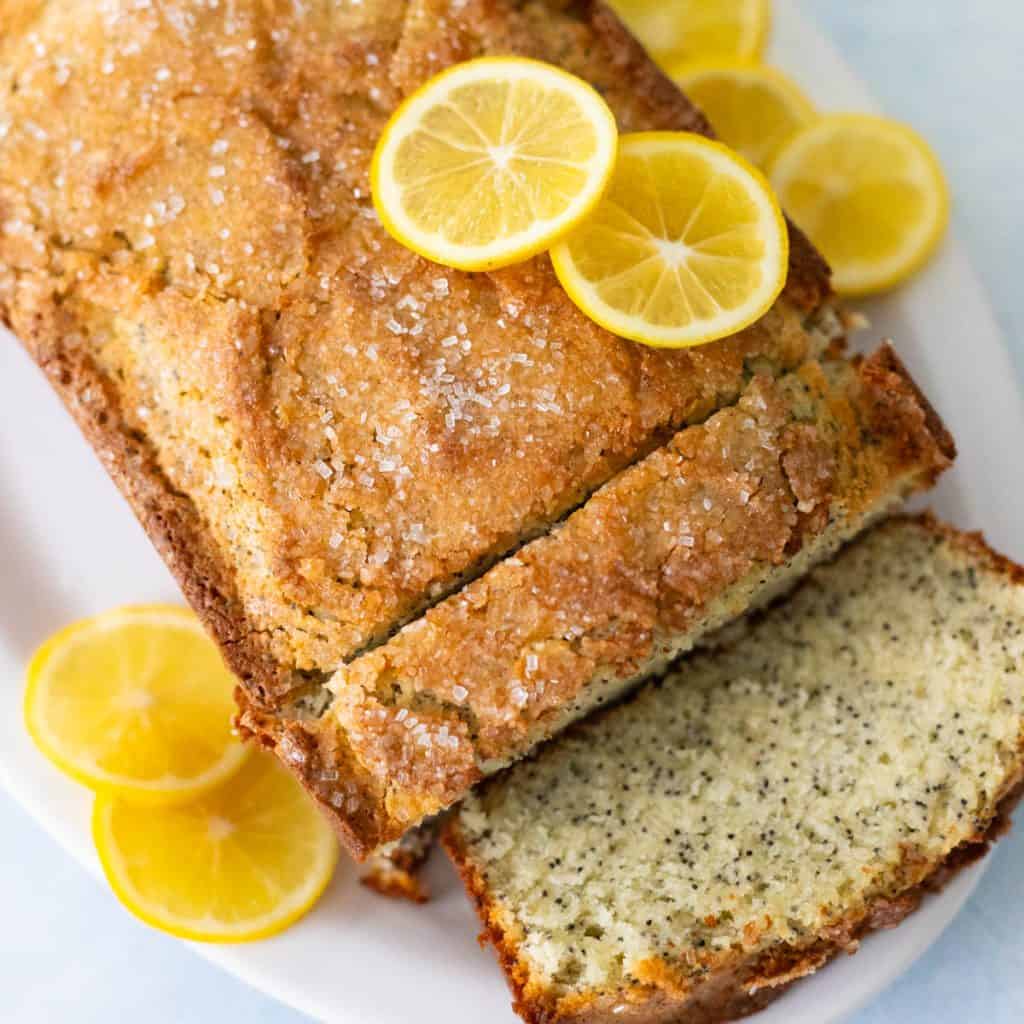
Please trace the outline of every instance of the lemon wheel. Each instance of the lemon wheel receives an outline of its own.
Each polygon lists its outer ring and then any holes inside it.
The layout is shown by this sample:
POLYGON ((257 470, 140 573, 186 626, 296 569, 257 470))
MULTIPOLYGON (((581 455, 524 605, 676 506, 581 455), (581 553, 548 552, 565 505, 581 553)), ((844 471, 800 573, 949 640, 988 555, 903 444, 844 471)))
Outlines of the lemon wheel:
POLYGON ((541 253, 588 214, 600 198, 614 167, 617 133, 614 116, 600 95, 586 82, 551 65, 522 58, 481 58, 455 66, 435 77, 403 103, 387 125, 375 151, 371 171, 373 200, 383 226, 402 244, 434 262, 469 271, 491 270, 541 253))
POLYGON ((670 68, 671 76, 708 117, 718 137, 764 171, 768 168, 783 145, 799 130, 814 120, 816 114, 813 104, 790 78, 777 69, 751 62, 750 61, 683 62, 670 68))
POLYGON ((286 927, 312 908, 331 878, 338 859, 338 845, 331 829, 297 781, 268 754, 258 752, 226 783, 185 805, 151 808, 99 794, 95 800, 92 824, 95 845, 109 883, 122 903, 134 914, 152 926, 182 938, 208 942, 241 942, 267 937, 286 927))
POLYGON ((242 765, 248 752, 232 733, 234 679, 194 615, 182 608, 162 605, 120 608, 74 624, 53 635, 36 653, 28 668, 24 707, 26 727, 40 750, 59 768, 94 790, 149 804, 181 802, 223 782, 242 765))
POLYGON ((669 67, 681 61, 726 58, 754 59, 763 52, 770 29, 771 13, 769 0, 612 0, 612 6, 635 35, 664 67, 669 67))
POLYGON ((586 222, 552 250, 551 256, 558 278, 574 302, 591 318, 617 335, 657 347, 685 347, 712 341, 736 332, 766 313, 784 286, 788 263, 788 234, 781 212, 765 179, 753 166, 722 144, 688 133, 656 132, 623 136, 614 178, 604 199, 586 222))
POLYGON ((796 134, 779 153, 772 167, 772 179, 782 204, 830 262, 837 291, 853 296, 883 291, 901 283, 921 267, 934 252, 948 224, 950 196, 941 167, 927 143, 909 127, 885 118, 858 114, 839 114, 822 117, 796 134))

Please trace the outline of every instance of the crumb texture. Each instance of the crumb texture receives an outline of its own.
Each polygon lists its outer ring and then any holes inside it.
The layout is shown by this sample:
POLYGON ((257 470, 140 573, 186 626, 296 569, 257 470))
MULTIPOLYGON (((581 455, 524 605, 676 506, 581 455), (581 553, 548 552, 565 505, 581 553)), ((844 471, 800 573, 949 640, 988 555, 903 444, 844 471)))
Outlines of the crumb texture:
MULTIPOLYGON (((674 430, 734 401, 755 367, 785 370, 811 354, 802 321, 827 292, 827 270, 797 235, 786 297, 763 320, 733 339, 687 352, 660 352, 617 339, 587 320, 566 298, 544 257, 495 274, 461 274, 427 263, 390 240, 377 221, 369 196, 368 164, 381 127, 402 98, 442 67, 479 54, 516 52, 560 63, 599 85, 624 128, 706 129, 705 123, 599 4, 496 0, 140 2, 135 0, 0 0, 0 317, 21 337, 71 404, 92 402, 92 437, 131 496, 143 471, 184 504, 166 548, 183 578, 204 572, 203 612, 243 678, 257 677, 250 696, 270 707, 295 684, 289 673, 328 672, 521 542, 544 531, 623 467, 644 456, 674 430), (137 470, 125 469, 122 441, 141 452, 137 470)), ((136 503, 152 534, 167 533, 169 517, 136 503)))
POLYGON ((998 563, 975 541, 918 521, 898 520, 875 530, 809 579, 791 599, 730 633, 724 647, 695 655, 631 702, 573 730, 464 801, 449 841, 499 940, 523 1005, 538 1019, 584 1019, 583 1009, 616 1004, 639 1014, 667 994, 681 1003, 721 973, 743 981, 739 965, 754 962, 779 985, 788 963, 799 977, 828 956, 814 952, 874 914, 873 925, 897 922, 914 904, 905 897, 959 847, 985 835, 1000 800, 1022 777, 1024 732, 1024 576, 998 563))

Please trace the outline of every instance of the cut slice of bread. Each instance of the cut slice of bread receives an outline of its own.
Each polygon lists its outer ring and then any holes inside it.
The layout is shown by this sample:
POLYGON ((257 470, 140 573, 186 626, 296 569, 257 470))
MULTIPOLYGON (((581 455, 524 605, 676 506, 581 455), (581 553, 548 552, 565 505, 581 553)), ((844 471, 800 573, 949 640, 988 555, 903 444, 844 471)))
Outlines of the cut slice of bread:
POLYGON ((727 632, 718 648, 695 654, 631 701, 573 729, 463 802, 444 838, 502 960, 521 1015, 533 1024, 561 1022, 708 1022, 730 1020, 761 1007, 841 950, 853 951, 866 931, 896 924, 998 834, 1024 780, 1024 571, 991 552, 981 540, 926 519, 897 519, 877 528, 807 579, 793 597, 727 632))
POLYGON ((888 346, 865 361, 812 363, 785 377, 757 376, 736 405, 689 429, 604 487, 557 531, 528 545, 374 651, 354 660, 330 681, 329 707, 292 707, 279 716, 246 710, 239 723, 278 751, 331 812, 350 847, 360 856, 463 797, 470 787, 590 710, 635 686, 712 630, 779 593, 910 492, 931 483, 953 456, 951 441, 888 346))

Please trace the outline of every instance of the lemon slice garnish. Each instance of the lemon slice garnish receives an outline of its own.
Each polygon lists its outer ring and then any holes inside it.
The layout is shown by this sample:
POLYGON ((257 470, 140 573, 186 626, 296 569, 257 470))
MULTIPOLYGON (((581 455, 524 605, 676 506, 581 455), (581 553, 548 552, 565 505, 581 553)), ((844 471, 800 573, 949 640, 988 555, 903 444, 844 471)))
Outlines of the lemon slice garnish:
POLYGON ((720 139, 763 170, 768 168, 781 147, 799 130, 815 118, 815 108, 796 84, 780 71, 770 67, 742 61, 720 61, 678 64, 669 69, 672 76, 707 116, 720 139))
POLYGON ((670 66, 683 60, 698 60, 727 57, 752 59, 760 55, 767 41, 771 17, 769 0, 613 0, 611 5, 637 37, 663 66, 670 66))
POLYGON ((705 343, 737 332, 767 312, 785 284, 788 261, 788 234, 781 212, 765 179, 751 164, 721 144, 690 133, 656 132, 624 136, 620 141, 619 158, 609 191, 590 217, 551 252, 556 273, 570 297, 589 317, 619 336, 657 347, 683 347, 705 343))
POLYGON ((42 645, 30 662, 24 708, 27 728, 40 750, 68 775, 96 790, 151 804, 182 802, 220 783, 240 767, 248 753, 232 732, 234 679, 193 614, 176 606, 145 606, 118 609, 67 627, 42 645))
POLYGON ((521 57, 480 58, 452 67, 429 81, 400 106, 386 127, 376 149, 371 170, 373 201, 384 227, 402 244, 435 262, 465 270, 488 270, 518 262, 541 252, 583 219, 599 200, 614 166, 617 136, 615 118, 601 96, 584 81, 553 66, 521 57))
POLYGON ((104 795, 97 796, 93 813, 93 838, 107 879, 124 906, 148 924, 182 938, 211 942, 241 942, 265 937, 281 930, 312 908, 333 875, 339 848, 331 829, 297 781, 267 753, 255 753, 229 781, 184 806, 149 808, 104 795))
POLYGON ((927 143, 909 127, 885 118, 857 113, 825 116, 800 131, 786 144, 773 163, 772 180, 785 208, 831 263, 836 289, 846 294, 861 295, 885 290, 905 280, 928 260, 943 235, 949 216, 949 192, 941 167, 927 143))

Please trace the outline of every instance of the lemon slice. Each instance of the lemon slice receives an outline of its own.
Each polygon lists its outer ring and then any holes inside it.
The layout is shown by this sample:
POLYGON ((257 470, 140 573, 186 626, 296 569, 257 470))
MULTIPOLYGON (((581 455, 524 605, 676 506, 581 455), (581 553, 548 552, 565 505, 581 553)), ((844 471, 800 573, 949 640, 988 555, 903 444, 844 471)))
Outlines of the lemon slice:
POLYGON ((27 729, 41 751, 63 771, 94 789, 150 804, 184 801, 224 780, 239 768, 248 752, 232 734, 234 679, 193 614, 175 606, 145 606, 118 609, 67 627, 42 644, 29 665, 24 707, 27 729))
POLYGON ((432 261, 465 270, 488 270, 515 263, 541 252, 588 214, 601 196, 614 166, 617 132, 614 116, 600 95, 589 84, 553 66, 521 57, 480 58, 453 67, 433 78, 401 105, 385 128, 374 155, 371 172, 373 199, 382 224, 399 242, 432 261))
POLYGON ((883 291, 905 280, 928 260, 943 235, 949 216, 949 193, 941 167, 926 142, 907 126, 884 118, 858 114, 828 115, 800 131, 779 153, 772 167, 772 179, 782 203, 832 265, 836 290, 853 296, 883 291))
POLYGON ((615 334, 656 347, 683 347, 705 343, 734 333, 766 313, 785 284, 788 262, 788 234, 781 212, 764 177, 745 160, 721 144, 690 133, 656 132, 623 136, 617 166, 608 193, 588 220, 551 251, 557 276, 574 302, 591 318, 615 334))
POLYGON ((743 61, 721 61, 713 63, 682 63, 672 67, 669 72, 685 92, 706 114, 720 139, 762 169, 768 168, 781 147, 801 128, 816 117, 813 105, 793 81, 776 69, 743 61))
POLYGON ((338 845, 330 828, 296 780, 268 754, 256 753, 225 784, 184 806, 147 808, 108 796, 97 796, 93 812, 93 839, 108 881, 123 904, 146 923, 182 938, 212 942, 242 942, 278 933, 313 906, 330 880, 337 861, 338 845))
POLYGON ((656 59, 665 67, 683 60, 698 60, 723 57, 756 58, 764 49, 770 26, 770 0, 612 0, 611 5, 625 23, 656 59))

